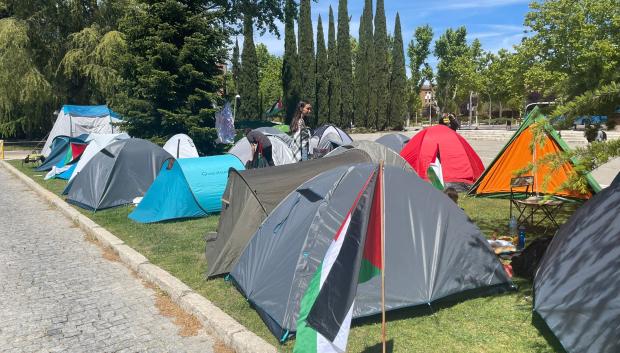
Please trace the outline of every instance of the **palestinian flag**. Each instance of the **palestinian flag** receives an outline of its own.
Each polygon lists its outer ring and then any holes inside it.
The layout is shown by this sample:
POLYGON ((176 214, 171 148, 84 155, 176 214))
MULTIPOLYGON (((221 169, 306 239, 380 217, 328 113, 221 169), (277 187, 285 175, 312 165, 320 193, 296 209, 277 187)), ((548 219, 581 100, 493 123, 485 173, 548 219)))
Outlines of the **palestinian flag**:
POLYGON ((357 288, 358 284, 366 281, 379 274, 382 266, 381 235, 381 209, 382 171, 378 168, 369 177, 335 236, 321 264, 315 273, 301 301, 294 353, 337 352, 345 352, 348 338, 357 288))
POLYGON ((272 116, 277 115, 283 112, 284 111, 284 107, 281 98, 279 98, 265 113, 266 116, 272 116))
POLYGON ((427 169, 427 176, 432 185, 438 189, 444 191, 444 185, 442 168, 441 164, 440 159, 439 147, 438 146, 432 163, 430 163, 427 169))

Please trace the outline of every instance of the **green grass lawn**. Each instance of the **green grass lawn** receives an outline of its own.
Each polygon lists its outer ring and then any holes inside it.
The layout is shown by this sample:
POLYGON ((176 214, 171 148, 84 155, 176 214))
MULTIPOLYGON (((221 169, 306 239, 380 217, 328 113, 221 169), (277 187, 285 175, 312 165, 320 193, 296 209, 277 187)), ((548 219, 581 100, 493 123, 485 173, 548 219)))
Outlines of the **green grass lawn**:
MULTIPOLYGON (((532 322, 532 286, 529 281, 515 278, 515 282, 519 287, 518 291, 500 295, 472 299, 451 305, 445 305, 420 313, 420 310, 406 310, 388 313, 388 342, 393 352, 562 352, 561 347, 554 343, 549 343, 532 322)), ((106 228, 149 259, 153 263, 165 269, 214 303, 227 313, 254 332, 285 352, 291 352, 294 341, 280 346, 256 313, 234 287, 223 279, 204 280, 204 274, 207 266, 204 255, 204 244, 203 237, 207 232, 216 230, 218 217, 214 216, 199 219, 144 225, 127 219, 132 207, 119 207, 94 213, 76 208, 100 225, 106 228)), ((504 234, 508 231, 509 203, 505 200, 477 199, 461 197, 459 204, 488 237, 494 233, 504 234)), ((348 352, 381 352, 380 337, 380 322, 376 317, 354 323, 349 341, 348 352)), ((65 182, 58 180, 43 181, 43 173, 37 173, 16 161, 11 161, 13 165, 48 189, 59 194, 65 186, 65 182)), ((542 227, 527 230, 529 239, 551 231, 542 227)), ((574 209, 569 207, 558 219, 563 223, 574 209)))

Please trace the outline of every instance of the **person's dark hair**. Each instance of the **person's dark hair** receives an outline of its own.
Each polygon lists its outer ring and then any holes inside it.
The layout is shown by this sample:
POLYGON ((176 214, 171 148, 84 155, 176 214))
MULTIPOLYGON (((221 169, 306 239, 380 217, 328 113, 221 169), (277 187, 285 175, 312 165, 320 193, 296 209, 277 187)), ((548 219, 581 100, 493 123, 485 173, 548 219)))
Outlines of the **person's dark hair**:
POLYGON ((451 199, 456 203, 458 204, 458 193, 454 187, 446 187, 443 192, 451 199))
POLYGON ((244 131, 244 135, 246 136, 253 130, 250 128, 245 128, 244 131))
POLYGON ((302 115, 302 111, 305 106, 309 104, 310 103, 304 100, 301 100, 297 105, 295 112, 292 119, 290 129, 291 133, 295 133, 297 130, 297 128, 299 120, 303 118, 302 115))

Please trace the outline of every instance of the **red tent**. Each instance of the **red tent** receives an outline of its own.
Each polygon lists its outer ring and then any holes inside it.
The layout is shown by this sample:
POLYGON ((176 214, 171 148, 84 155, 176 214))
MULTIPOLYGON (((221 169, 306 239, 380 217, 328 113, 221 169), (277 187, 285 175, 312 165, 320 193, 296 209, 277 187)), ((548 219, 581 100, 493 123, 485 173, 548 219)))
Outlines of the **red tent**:
POLYGON ((443 125, 437 125, 425 129, 415 135, 402 150, 400 154, 413 168, 421 178, 428 180, 427 171, 429 165, 433 160, 438 147, 443 174, 444 182, 451 183, 458 183, 473 184, 484 171, 484 167, 482 161, 466 140, 457 133, 448 127, 443 125))

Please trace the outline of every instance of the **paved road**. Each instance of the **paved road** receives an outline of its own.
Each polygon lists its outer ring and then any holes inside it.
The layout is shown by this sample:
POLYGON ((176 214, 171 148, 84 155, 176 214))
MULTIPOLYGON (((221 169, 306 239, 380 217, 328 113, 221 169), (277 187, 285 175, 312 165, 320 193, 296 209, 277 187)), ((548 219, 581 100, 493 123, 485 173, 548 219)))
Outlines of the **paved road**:
POLYGON ((179 328, 169 318, 161 316, 154 304, 155 292, 145 287, 121 263, 104 260, 98 247, 84 240, 84 234, 57 211, 52 209, 34 193, 0 166, 0 352, 194 352, 213 353, 213 339, 202 330, 196 336, 182 337, 178 335, 179 328))

